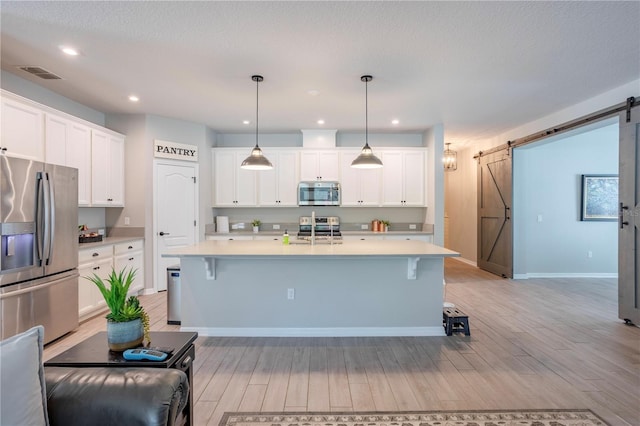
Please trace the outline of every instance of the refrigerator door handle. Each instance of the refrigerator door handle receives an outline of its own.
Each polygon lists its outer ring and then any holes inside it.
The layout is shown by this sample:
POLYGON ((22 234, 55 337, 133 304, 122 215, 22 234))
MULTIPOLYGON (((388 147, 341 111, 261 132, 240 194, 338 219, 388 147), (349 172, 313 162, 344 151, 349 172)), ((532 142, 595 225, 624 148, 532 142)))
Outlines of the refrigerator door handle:
POLYGON ((51 184, 48 173, 43 173, 44 195, 44 201, 43 205, 44 215, 43 258, 45 265, 48 265, 50 260, 51 246, 51 236, 52 238, 51 229, 51 184))
POLYGON ((37 172, 37 184, 36 215, 36 241, 38 262, 38 266, 43 266, 44 248, 44 233, 45 233, 43 220, 44 210, 44 189, 43 172, 37 172))
POLYGON ((53 256, 54 244, 55 240, 56 208, 55 196, 54 185, 47 172, 47 179, 49 190, 50 195, 48 207, 50 220, 49 225, 49 239, 50 237, 49 250, 47 256, 47 266, 51 263, 53 256))

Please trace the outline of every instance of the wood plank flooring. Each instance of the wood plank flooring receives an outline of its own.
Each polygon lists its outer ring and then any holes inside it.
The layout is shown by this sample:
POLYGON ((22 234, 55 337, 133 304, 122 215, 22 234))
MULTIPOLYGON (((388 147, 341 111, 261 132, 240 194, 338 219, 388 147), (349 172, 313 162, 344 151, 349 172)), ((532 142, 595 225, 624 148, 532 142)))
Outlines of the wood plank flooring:
MULTIPOLYGON (((446 299, 470 315, 471 336, 456 335, 449 337, 258 338, 198 337, 194 371, 195 424, 216 426, 225 411, 349 411, 564 408, 589 408, 613 425, 640 425, 640 328, 625 325, 617 317, 617 281, 613 279, 534 279, 517 281, 500 278, 453 259, 445 262, 446 299)), ((82 324, 80 329, 45 347, 45 360, 105 328, 105 319, 100 316, 82 324)), ((153 330, 176 330, 180 327, 166 324, 166 293, 141 297, 151 317, 153 330)))

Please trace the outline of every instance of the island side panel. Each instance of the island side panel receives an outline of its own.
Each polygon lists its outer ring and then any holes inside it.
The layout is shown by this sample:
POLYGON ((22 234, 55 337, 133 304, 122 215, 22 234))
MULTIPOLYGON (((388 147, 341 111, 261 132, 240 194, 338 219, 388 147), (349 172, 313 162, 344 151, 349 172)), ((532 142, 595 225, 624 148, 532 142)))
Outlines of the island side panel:
POLYGON ((418 262, 416 280, 407 279, 407 258, 277 258, 215 258, 215 280, 208 279, 203 257, 182 257, 181 262, 182 327, 210 335, 442 335, 443 258, 423 258, 418 262), (294 300, 287 299, 288 289, 294 289, 294 300))

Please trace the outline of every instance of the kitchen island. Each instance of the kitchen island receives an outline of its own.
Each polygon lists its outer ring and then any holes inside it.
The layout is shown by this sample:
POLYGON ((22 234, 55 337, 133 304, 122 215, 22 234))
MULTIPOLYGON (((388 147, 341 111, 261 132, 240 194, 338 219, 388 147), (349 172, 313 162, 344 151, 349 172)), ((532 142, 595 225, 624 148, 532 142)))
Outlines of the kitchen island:
POLYGON ((170 251, 163 256, 181 258, 181 323, 183 331, 194 331, 207 336, 409 336, 443 335, 442 318, 444 258, 459 254, 423 241, 388 241, 346 241, 340 244, 317 243, 284 245, 276 241, 205 241, 195 245, 170 251))

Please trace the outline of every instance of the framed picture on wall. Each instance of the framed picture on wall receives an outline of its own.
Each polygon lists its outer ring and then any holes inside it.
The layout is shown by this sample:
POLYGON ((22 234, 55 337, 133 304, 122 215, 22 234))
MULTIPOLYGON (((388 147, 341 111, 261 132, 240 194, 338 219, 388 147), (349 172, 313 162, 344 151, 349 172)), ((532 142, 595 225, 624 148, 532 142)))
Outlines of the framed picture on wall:
POLYGON ((582 175, 582 191, 581 214, 581 221, 618 221, 618 175, 593 174, 591 175, 582 175))

